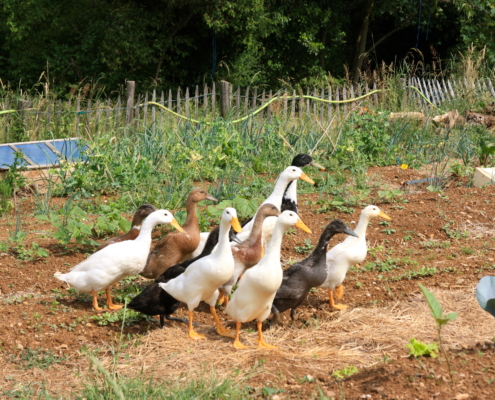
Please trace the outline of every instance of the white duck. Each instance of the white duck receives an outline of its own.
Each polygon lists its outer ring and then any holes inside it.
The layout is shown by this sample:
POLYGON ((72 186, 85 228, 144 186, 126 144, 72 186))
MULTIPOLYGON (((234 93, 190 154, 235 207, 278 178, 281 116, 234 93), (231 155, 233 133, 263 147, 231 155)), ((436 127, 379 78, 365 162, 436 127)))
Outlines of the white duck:
POLYGON ((310 229, 306 226, 295 212, 291 211, 285 211, 278 216, 271 240, 267 247, 265 255, 258 264, 247 270, 239 282, 238 287, 224 311, 236 321, 236 337, 234 343, 234 348, 239 349, 248 348, 240 342, 239 337, 241 323, 257 319, 258 339, 258 347, 262 347, 270 349, 278 348, 263 341, 262 328, 262 322, 269 316, 274 297, 282 282, 283 276, 283 272, 280 259, 281 255, 281 245, 284 233, 288 229, 293 226, 298 227, 306 232, 311 233, 310 229))
POLYGON ((348 306, 334 303, 333 293, 334 289, 337 300, 343 297, 344 292, 342 284, 350 267, 364 261, 367 254, 366 231, 371 218, 379 216, 388 220, 392 219, 375 205, 370 205, 362 209, 358 223, 354 231, 359 237, 349 236, 342 242, 333 247, 327 252, 326 259, 328 275, 326 281, 319 287, 328 288, 329 300, 330 307, 340 310, 348 308, 348 306))
MULTIPOLYGON (((275 205, 280 212, 284 195, 286 189, 290 183, 298 179, 302 179, 309 183, 314 184, 314 181, 310 178, 299 168, 295 166, 289 166, 281 173, 270 196, 261 204, 258 210, 265 204, 269 203, 275 205)), ((270 241, 271 235, 277 219, 277 217, 269 217, 264 220, 262 230, 263 244, 265 245, 270 241)), ((253 225, 256 213, 252 218, 243 228, 242 234, 236 236, 242 242, 248 239, 253 225)), ((200 243, 196 250, 192 253, 191 257, 195 257, 200 254, 206 242, 209 232, 200 233, 200 243)), ((291 192, 292 199, 297 202, 297 186, 293 185, 291 192)))
POLYGON ((224 336, 233 337, 232 333, 222 326, 215 309, 215 305, 219 294, 218 288, 230 279, 234 271, 234 260, 231 247, 229 240, 229 230, 231 225, 236 232, 242 231, 234 208, 226 207, 222 214, 220 225, 218 245, 211 254, 196 261, 189 266, 180 276, 165 283, 159 283, 159 286, 176 299, 187 304, 189 312, 189 337, 193 339, 203 339, 206 337, 194 331, 193 326, 193 310, 198 306, 201 301, 205 301, 210 306, 210 310, 214 318, 218 334, 224 336))
POLYGON ((113 304, 110 293, 110 286, 116 283, 125 277, 139 274, 144 267, 149 254, 152 239, 151 234, 154 227, 159 224, 170 224, 182 233, 182 228, 177 222, 170 211, 161 209, 153 212, 146 218, 136 239, 124 241, 112 244, 96 252, 73 268, 66 275, 59 272, 53 274, 56 278, 69 284, 82 293, 92 293, 93 307, 96 311, 103 311, 98 305, 96 292, 105 289, 106 293, 108 309, 112 310, 121 309, 122 305, 113 304))

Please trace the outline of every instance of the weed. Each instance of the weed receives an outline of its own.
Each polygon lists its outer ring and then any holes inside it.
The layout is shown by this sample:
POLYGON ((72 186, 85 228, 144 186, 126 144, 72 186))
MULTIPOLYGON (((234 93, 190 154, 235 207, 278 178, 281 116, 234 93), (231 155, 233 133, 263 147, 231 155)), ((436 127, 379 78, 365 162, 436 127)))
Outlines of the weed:
POLYGON ((117 311, 111 312, 107 312, 91 317, 98 325, 103 326, 118 322, 123 322, 126 326, 130 326, 140 322, 140 321, 145 320, 149 322, 154 320, 148 316, 135 311, 130 309, 123 308, 123 309, 117 311))
POLYGON ((419 245, 425 248, 434 248, 432 249, 439 248, 450 248, 451 244, 449 241, 442 241, 442 242, 434 240, 428 240, 430 241, 425 241, 419 242, 419 245))
POLYGON ((17 253, 17 258, 24 260, 35 260, 41 258, 46 258, 50 256, 49 251, 45 249, 40 247, 37 243, 33 242, 31 245, 31 248, 26 247, 23 245, 19 245, 12 249, 17 253))
POLYGON ((387 187, 387 189, 380 191, 377 192, 379 198, 382 203, 389 203, 392 201, 398 201, 398 200, 404 193, 399 189, 388 189, 387 187))
POLYGON ((23 349, 19 356, 11 355, 9 360, 16 363, 23 369, 29 369, 33 368, 46 369, 52 365, 65 361, 68 358, 64 356, 59 357, 55 355, 52 351, 48 350, 44 350, 41 348, 37 350, 28 348, 27 349, 23 349))
POLYGON ((421 267, 419 270, 415 271, 414 270, 408 271, 401 275, 396 277, 391 278, 392 281, 398 281, 404 279, 408 279, 408 280, 416 278, 421 278, 426 276, 430 276, 435 274, 439 272, 438 271, 435 267, 421 267))
POLYGON ((436 343, 427 344, 419 341, 413 337, 405 347, 409 349, 409 354, 417 358, 421 356, 428 356, 434 358, 438 357, 438 347, 436 343))
POLYGON ((341 370, 336 370, 338 371, 333 372, 332 376, 336 379, 339 380, 343 380, 351 376, 359 371, 357 367, 353 365, 349 365, 341 370))
POLYGON ((71 240, 75 240, 77 243, 85 245, 100 245, 96 242, 88 237, 92 235, 93 223, 85 223, 88 219, 87 213, 77 206, 70 208, 68 203, 66 208, 60 210, 59 215, 52 212, 48 215, 37 215, 36 218, 50 223, 58 230, 52 235, 62 244, 68 244, 71 240))
POLYGON ((464 239, 468 237, 469 236, 468 232, 458 231, 460 230, 451 229, 450 227, 453 223, 454 222, 450 221, 445 225, 443 226, 441 230, 445 232, 448 237, 452 239, 464 239))
POLYGON ((396 230, 392 229, 385 229, 380 232, 387 234, 388 235, 390 235, 396 233, 396 230))
POLYGON ((311 239, 305 239, 304 241, 304 245, 302 246, 296 246, 294 247, 294 251, 300 254, 307 254, 311 252, 314 247, 315 246, 311 244, 311 239))
POLYGON ((474 253, 474 250, 472 248, 466 247, 461 247, 461 252, 465 255, 470 255, 474 253))

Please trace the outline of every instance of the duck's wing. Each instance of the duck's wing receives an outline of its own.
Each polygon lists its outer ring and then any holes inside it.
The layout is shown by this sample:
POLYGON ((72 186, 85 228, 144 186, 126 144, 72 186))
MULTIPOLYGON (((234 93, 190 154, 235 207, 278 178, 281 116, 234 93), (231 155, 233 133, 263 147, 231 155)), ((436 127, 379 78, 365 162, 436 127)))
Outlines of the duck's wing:
POLYGON ((290 279, 291 276, 297 273, 303 269, 304 269, 305 265, 303 262, 299 262, 290 266, 288 269, 284 270, 283 275, 283 279, 290 279))
POLYGON ((337 259, 343 256, 352 251, 352 249, 354 246, 350 244, 346 245, 344 242, 338 244, 329 250, 326 254, 326 258, 327 266, 337 259))

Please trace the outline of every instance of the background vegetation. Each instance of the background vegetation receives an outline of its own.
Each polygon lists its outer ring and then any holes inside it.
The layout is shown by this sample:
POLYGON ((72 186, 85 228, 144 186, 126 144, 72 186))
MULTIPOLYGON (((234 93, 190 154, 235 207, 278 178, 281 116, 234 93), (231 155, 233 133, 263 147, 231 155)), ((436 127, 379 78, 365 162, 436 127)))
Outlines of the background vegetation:
MULTIPOLYGON (((62 94, 72 86, 87 81, 98 82, 109 92, 116 90, 128 79, 138 81, 138 90, 194 85, 226 78, 236 86, 267 85, 274 89, 288 83, 311 83, 329 76, 344 77, 347 73, 355 81, 360 70, 371 71, 383 62, 399 64, 406 56, 410 61, 425 58, 426 65, 435 60, 435 73, 452 66, 442 61, 474 44, 479 50, 486 46, 489 63, 495 62, 495 4, 489 0, 399 0, 313 0, 302 2, 291 0, 202 1, 196 0, 109 0, 104 2, 93 0, 70 0, 62 2, 51 0, 4 0, 0 9, 0 77, 3 88, 31 88, 45 75, 44 84, 53 86, 62 94)), ((409 63, 413 74, 417 72, 415 63, 409 63)))

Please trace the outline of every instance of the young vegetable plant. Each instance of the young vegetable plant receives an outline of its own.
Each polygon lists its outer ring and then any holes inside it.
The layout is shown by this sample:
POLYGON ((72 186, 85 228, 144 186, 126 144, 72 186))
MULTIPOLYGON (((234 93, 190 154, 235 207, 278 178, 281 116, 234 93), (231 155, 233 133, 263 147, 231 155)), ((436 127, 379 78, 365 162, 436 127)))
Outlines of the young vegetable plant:
POLYGON ((436 343, 427 344, 419 341, 413 337, 405 347, 409 349, 409 354, 417 358, 421 356, 428 356, 434 358, 438 357, 438 348, 436 343))
POLYGON ((437 329, 439 340, 440 349, 442 352, 446 360, 451 380, 453 382, 452 372, 449 358, 443 346, 442 338, 441 333, 442 328, 449 322, 454 320, 458 317, 458 313, 451 313, 444 315, 443 310, 439 302, 433 294, 420 283, 419 286, 424 295, 429 306, 433 317, 437 325, 437 329))

